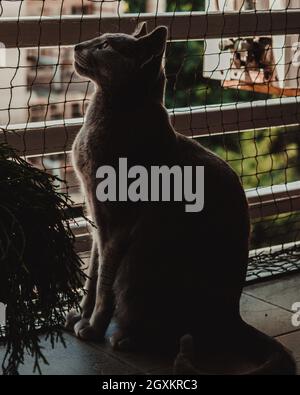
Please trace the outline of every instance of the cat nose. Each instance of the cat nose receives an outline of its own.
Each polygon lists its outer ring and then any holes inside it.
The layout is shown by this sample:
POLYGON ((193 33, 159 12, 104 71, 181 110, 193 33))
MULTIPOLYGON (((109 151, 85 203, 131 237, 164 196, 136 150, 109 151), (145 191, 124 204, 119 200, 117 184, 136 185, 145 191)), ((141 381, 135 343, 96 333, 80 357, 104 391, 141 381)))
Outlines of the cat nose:
POLYGON ((84 47, 84 45, 82 44, 78 44, 76 45, 75 45, 74 49, 75 51, 79 51, 83 49, 84 47))

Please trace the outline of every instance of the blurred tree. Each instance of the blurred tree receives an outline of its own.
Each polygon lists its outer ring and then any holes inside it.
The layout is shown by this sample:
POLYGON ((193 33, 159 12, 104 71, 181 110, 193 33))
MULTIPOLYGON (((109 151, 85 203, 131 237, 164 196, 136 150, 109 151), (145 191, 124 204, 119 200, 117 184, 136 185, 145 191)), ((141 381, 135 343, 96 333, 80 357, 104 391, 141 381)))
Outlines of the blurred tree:
POLYGON ((145 12, 146 10, 146 1, 148 0, 129 0, 127 1, 128 7, 128 12, 132 13, 145 12))

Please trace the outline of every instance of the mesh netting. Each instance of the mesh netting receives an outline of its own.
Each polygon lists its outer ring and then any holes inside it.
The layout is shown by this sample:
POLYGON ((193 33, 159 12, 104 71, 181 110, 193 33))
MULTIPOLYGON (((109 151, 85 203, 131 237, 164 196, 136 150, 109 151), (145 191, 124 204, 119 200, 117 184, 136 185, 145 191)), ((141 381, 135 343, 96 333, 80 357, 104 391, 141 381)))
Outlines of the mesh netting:
MULTIPOLYGON (((179 132, 194 138, 227 160, 240 176, 249 198, 253 228, 248 281, 300 269, 299 248, 300 216, 299 212, 300 182, 298 182, 300 171, 300 141, 297 98, 300 61, 300 46, 296 20, 300 15, 300 0, 215 1, 139 0, 116 1, 50 0, 21 1, 0 1, 0 35, 3 44, 0 48, 0 140, 15 146, 28 161, 66 181, 61 187, 71 195, 79 215, 84 202, 70 162, 70 150, 74 137, 79 129, 93 91, 92 84, 77 77, 72 66, 73 45, 107 31, 132 32, 139 21, 147 19, 151 27, 161 24, 168 24, 170 35, 165 61, 167 80, 166 105, 179 132), (278 18, 271 18, 272 13, 277 13, 278 18), (129 20, 127 13, 135 14, 129 20), (249 13, 247 19, 242 15, 249 13)), ((82 252, 88 250, 88 228, 83 221, 79 221, 80 227, 73 225, 78 238, 78 247, 82 252)))

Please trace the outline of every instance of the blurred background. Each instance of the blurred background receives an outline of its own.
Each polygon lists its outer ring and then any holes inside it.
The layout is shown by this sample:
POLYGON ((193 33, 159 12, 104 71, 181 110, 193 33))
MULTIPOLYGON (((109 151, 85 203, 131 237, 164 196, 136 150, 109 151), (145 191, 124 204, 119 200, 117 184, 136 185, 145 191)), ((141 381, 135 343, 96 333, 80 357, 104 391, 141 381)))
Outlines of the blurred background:
MULTIPOLYGON (((89 81, 84 81, 75 75, 72 63, 73 48, 60 46, 53 48, 30 48, 0 49, 0 127, 4 130, 15 124, 24 124, 25 130, 31 122, 40 122, 80 118, 84 116, 93 88, 89 81)), ((251 130, 241 133, 216 135, 198 138, 200 142, 228 161, 241 177, 245 190, 298 181, 300 172, 300 142, 299 125, 289 127, 271 128, 260 130, 251 130)), ((251 102, 258 100, 265 100, 273 95, 232 89, 225 89, 220 82, 209 77, 215 70, 205 68, 204 58, 209 55, 206 51, 206 43, 202 40, 190 40, 168 43, 165 64, 167 78, 166 105, 170 111, 179 107, 191 107, 204 108, 211 105, 220 108, 228 103, 251 102)), ((122 16, 127 13, 145 13, 204 11, 208 4, 203 0, 130 0, 126 1, 44 0, 27 0, 23 1, 0 1, 0 18, 32 16, 40 17, 70 15, 98 15, 99 19, 106 15, 122 16)), ((277 215, 253 220, 252 248, 258 248, 298 241, 300 228, 300 216, 297 212, 277 215)), ((85 200, 81 195, 70 161, 69 152, 27 158, 34 164, 67 181, 67 185, 61 183, 61 188, 69 192, 75 203, 81 203, 85 200)))

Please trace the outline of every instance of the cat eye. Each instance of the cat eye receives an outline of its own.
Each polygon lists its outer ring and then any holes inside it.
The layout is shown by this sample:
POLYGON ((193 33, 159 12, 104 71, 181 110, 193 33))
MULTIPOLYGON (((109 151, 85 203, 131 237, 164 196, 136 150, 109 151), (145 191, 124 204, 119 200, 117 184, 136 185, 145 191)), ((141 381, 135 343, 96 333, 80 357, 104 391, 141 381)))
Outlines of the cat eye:
POLYGON ((107 41, 104 42, 100 44, 96 47, 97 49, 101 50, 105 49, 109 47, 109 45, 107 41))

